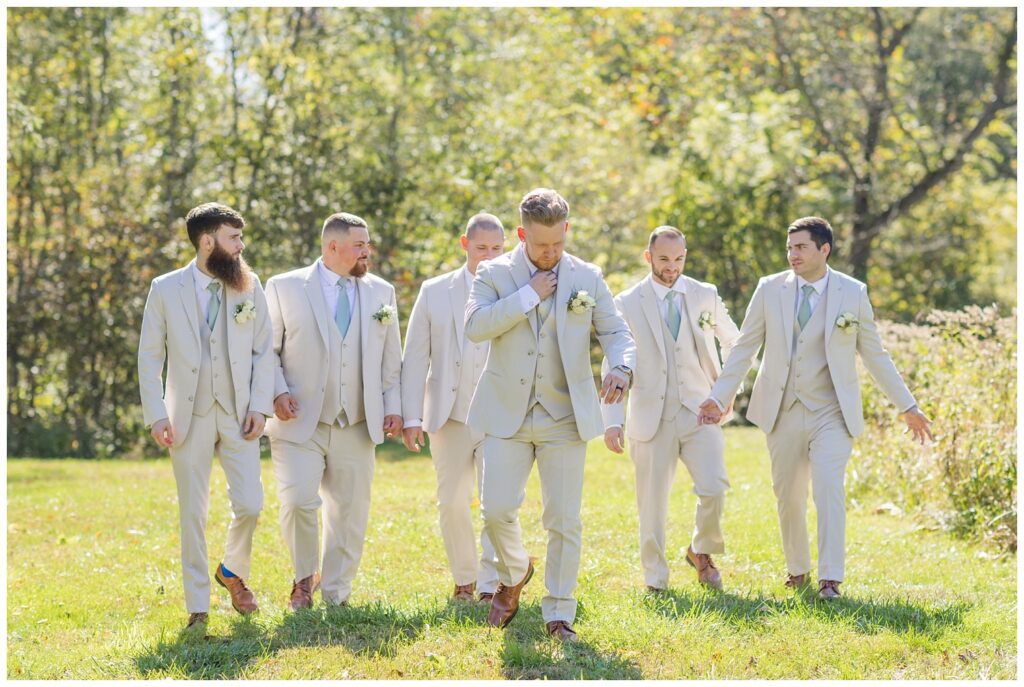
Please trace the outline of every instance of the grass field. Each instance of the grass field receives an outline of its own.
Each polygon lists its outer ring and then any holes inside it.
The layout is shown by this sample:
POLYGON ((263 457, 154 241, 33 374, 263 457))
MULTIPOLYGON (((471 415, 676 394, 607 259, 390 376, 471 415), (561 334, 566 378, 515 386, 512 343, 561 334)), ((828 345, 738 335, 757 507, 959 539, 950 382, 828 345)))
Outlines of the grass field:
MULTIPOLYGON (((268 460, 263 462, 266 505, 256 537, 251 585, 263 610, 249 621, 235 614, 225 593, 215 585, 207 639, 180 635, 186 617, 180 580, 176 500, 170 462, 8 461, 7 582, 8 678, 95 678, 421 678, 660 678, 1016 678, 1016 561, 918 527, 912 518, 874 512, 885 499, 849 505, 847 579, 842 600, 827 605, 783 588, 784 570, 763 437, 753 428, 728 429, 727 460, 732 484, 725 520, 728 554, 716 558, 726 584, 724 593, 703 592, 680 552, 688 544, 695 498, 685 469, 678 470, 668 540, 673 553, 671 593, 663 599, 647 598, 639 570, 632 463, 596 444, 590 446, 583 502, 584 540, 579 582, 578 646, 562 646, 544 634, 539 606, 543 590, 544 533, 540 525, 539 485, 534 471, 521 515, 528 549, 540 558, 539 573, 526 588, 522 610, 506 632, 488 629, 485 607, 449 603, 450 581, 436 520, 430 459, 391 445, 379 450, 368 539, 349 608, 326 609, 318 598, 313 609, 294 614, 285 611, 291 580, 288 556, 278 530, 276 488, 268 460)), ((215 467, 208 538, 212 570, 221 554, 228 511, 222 471, 215 467)))

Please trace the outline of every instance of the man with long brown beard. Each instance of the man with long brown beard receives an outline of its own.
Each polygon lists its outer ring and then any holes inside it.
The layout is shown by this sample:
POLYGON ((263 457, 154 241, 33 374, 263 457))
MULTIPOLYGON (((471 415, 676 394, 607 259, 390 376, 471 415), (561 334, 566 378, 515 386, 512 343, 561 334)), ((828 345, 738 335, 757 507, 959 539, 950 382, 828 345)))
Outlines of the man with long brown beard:
POLYGON ((226 476, 232 516, 223 558, 216 571, 216 581, 229 591, 233 607, 244 615, 258 610, 256 598, 243 581, 249 577, 252 539, 263 501, 258 444, 267 417, 273 414, 273 365, 271 329, 266 300, 258 279, 241 256, 244 218, 231 208, 217 203, 207 203, 192 209, 185 218, 189 237, 196 250, 196 258, 186 266, 154 279, 145 308, 138 352, 139 383, 145 422, 157 444, 169 450, 178 491, 183 579, 189 628, 204 628, 209 615, 210 581, 205 534, 213 456, 216 451, 226 476), (161 375, 166 359, 167 367, 166 388, 161 375))

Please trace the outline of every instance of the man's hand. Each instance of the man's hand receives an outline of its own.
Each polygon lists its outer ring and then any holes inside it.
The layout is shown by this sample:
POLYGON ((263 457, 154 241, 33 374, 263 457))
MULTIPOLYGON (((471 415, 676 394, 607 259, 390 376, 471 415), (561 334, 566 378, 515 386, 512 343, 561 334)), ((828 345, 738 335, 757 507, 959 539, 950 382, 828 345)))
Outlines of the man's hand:
POLYGON ((265 424, 265 418, 263 414, 258 412, 248 411, 242 427, 243 437, 246 440, 258 439, 263 432, 265 424))
POLYGON ((624 436, 622 426, 607 429, 604 434, 604 441, 607 448, 611 451, 618 454, 622 454, 624 447, 624 436))
POLYGON ((536 292, 542 301, 549 297, 555 292, 557 284, 557 276, 555 272, 551 271, 538 271, 529 282, 529 286, 536 292))
POLYGON ((157 445, 163 448, 168 448, 172 446, 174 441, 173 432, 169 419, 165 418, 155 422, 151 428, 151 434, 157 445))
POLYGON ((612 404, 623 400, 628 386, 628 378, 620 372, 613 368, 605 377, 603 381, 600 396, 605 403, 612 404))
POLYGON ((424 433, 421 426, 406 428, 402 430, 403 436, 403 442, 407 449, 414 452, 420 452, 422 447, 426 445, 424 433))
POLYGON ((923 446, 926 437, 930 440, 934 440, 930 428, 930 421, 916 406, 902 414, 902 418, 905 422, 908 428, 903 432, 912 431, 914 439, 919 441, 923 446))
POLYGON ((403 418, 399 415, 386 415, 384 419, 383 430, 387 438, 390 438, 402 430, 403 424, 403 418))
POLYGON ((698 417, 698 424, 704 425, 707 424, 719 424, 723 416, 723 413, 715 401, 710 398, 700 405, 700 413, 698 417))
POLYGON ((299 405, 289 393, 285 392, 275 398, 274 402, 275 416, 282 421, 296 418, 299 409, 299 405))

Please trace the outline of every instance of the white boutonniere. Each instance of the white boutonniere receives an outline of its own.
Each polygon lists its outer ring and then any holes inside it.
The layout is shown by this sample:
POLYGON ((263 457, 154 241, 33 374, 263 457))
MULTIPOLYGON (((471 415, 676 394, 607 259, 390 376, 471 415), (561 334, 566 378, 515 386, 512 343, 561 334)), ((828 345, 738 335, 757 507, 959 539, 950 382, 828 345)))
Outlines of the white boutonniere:
POLYGON ((577 314, 581 314, 588 310, 593 309, 596 305, 596 300, 585 290, 576 290, 574 289, 567 303, 568 310, 573 313, 577 314))
POLYGON ((843 331, 851 331, 855 332, 860 328, 860 323, 857 317, 853 313, 847 312, 843 312, 837 319, 835 324, 837 328, 843 331))
POLYGON ((234 312, 234 318, 237 324, 243 324, 255 318, 256 312, 255 303, 251 300, 246 300, 246 301, 237 305, 234 312))
POLYGON ((703 330, 709 330, 714 328, 715 324, 710 311, 704 311, 699 314, 698 323, 699 327, 703 330))
POLYGON ((382 304, 372 316, 374 320, 378 321, 381 325, 388 325, 395 316, 396 316, 397 312, 395 307, 387 304, 382 304))

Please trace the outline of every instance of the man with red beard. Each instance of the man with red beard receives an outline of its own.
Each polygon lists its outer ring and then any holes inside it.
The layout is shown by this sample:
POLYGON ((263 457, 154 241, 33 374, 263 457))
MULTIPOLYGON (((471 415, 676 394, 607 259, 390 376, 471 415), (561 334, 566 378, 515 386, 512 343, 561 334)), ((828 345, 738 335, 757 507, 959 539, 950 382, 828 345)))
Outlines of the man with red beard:
POLYGON ((213 455, 217 453, 226 476, 232 516, 224 554, 214 578, 229 591, 233 607, 244 615, 258 610, 256 598, 243 581, 249 577, 252 539, 263 501, 258 444, 267 417, 273 414, 273 364, 270 321, 265 296, 257 277, 242 258, 244 218, 228 206, 208 202, 191 210, 185 218, 189 238, 196 249, 196 258, 183 268, 158 277, 153 282, 145 308, 138 353, 139 382, 145 422, 158 446, 169 449, 178 490, 183 578, 189 628, 206 626, 210 599, 210 581, 205 533, 213 455), (166 387, 161 374, 166 360, 167 368, 166 387))

